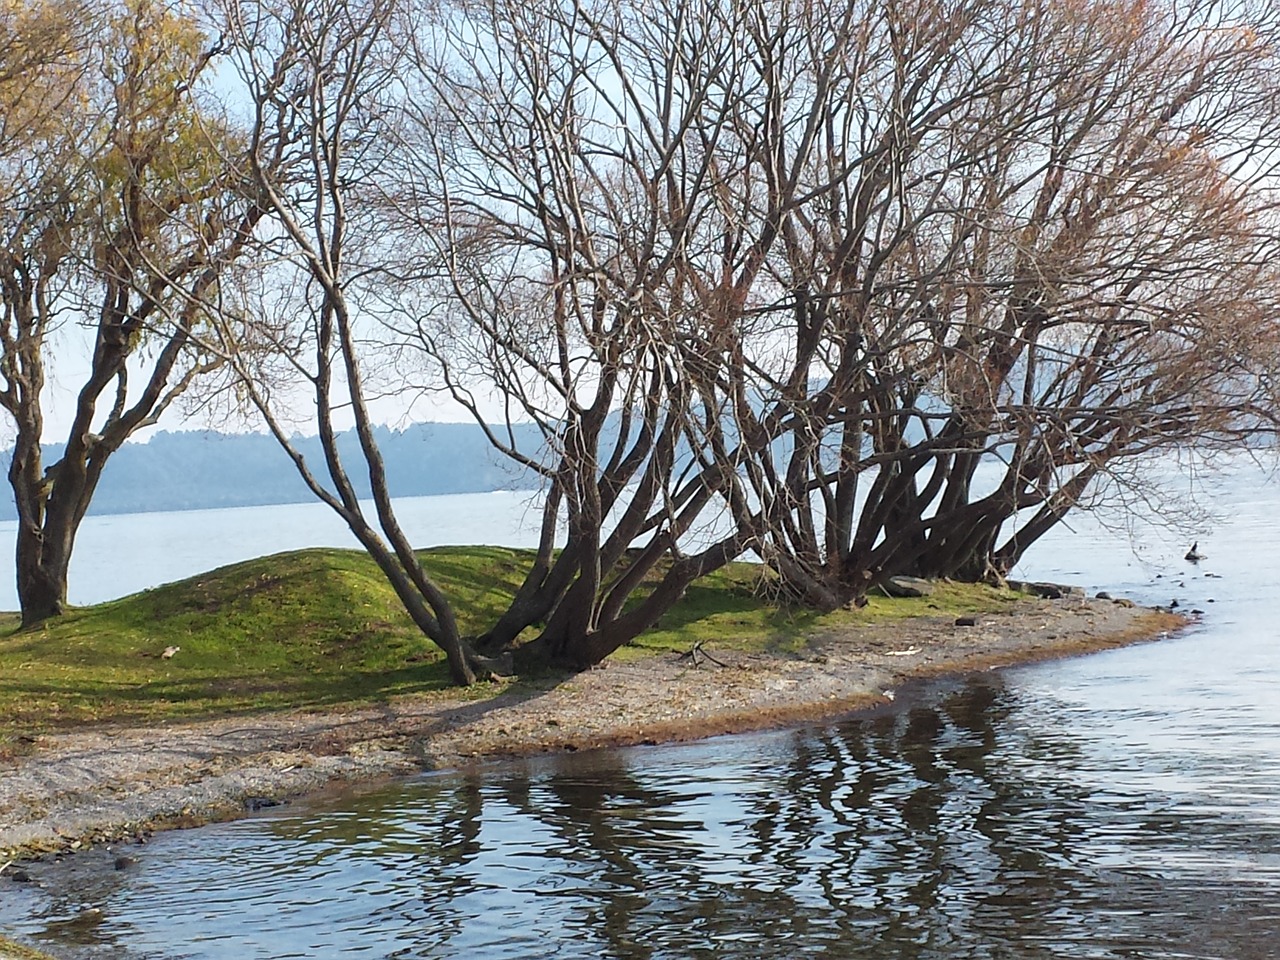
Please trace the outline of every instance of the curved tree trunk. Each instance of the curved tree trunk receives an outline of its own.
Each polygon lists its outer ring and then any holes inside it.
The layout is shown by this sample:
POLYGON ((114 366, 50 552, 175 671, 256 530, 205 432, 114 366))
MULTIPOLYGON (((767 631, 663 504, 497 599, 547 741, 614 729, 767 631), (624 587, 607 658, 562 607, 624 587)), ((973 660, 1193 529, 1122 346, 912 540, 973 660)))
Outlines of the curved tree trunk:
POLYGON ((582 671, 599 663, 616 650, 656 625, 662 616, 681 600, 689 586, 696 580, 723 567, 742 552, 745 543, 738 535, 726 538, 697 554, 676 559, 653 590, 626 612, 585 629, 578 625, 591 620, 590 616, 566 617, 548 628, 538 638, 520 649, 516 655, 523 663, 550 663, 582 671))

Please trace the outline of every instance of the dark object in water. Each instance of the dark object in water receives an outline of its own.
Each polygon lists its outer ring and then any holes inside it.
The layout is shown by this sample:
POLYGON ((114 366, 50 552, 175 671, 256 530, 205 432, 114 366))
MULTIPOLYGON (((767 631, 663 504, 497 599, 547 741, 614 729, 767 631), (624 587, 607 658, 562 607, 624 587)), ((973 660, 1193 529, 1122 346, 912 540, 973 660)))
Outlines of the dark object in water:
POLYGON ((286 801, 268 797, 254 796, 245 798, 244 803, 245 809, 250 812, 256 812, 263 809, 283 805, 286 801))
POLYGON ((1205 558, 1205 556, 1198 551, 1198 541, 1193 543, 1193 544, 1189 551, 1185 554, 1184 559, 1190 562, 1195 563, 1205 558))

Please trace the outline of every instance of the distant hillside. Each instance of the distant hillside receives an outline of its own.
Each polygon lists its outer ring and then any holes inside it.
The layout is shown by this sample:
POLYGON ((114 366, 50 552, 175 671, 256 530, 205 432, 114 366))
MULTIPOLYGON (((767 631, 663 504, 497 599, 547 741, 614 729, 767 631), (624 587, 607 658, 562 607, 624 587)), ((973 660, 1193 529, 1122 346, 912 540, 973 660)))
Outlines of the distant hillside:
MULTIPOLYGON (((305 502, 313 498, 274 439, 264 435, 191 431, 157 433, 148 442, 126 444, 109 461, 89 513, 108 514, 305 502)), ((481 430, 472 424, 418 424, 401 431, 380 427, 376 435, 386 463, 389 486, 395 497, 472 492, 528 487, 532 479, 491 449, 481 430)), ((343 449, 350 452, 349 469, 362 497, 369 494, 367 478, 359 467, 357 437, 350 431, 339 439, 343 449)), ((298 440, 298 445, 318 475, 324 473, 319 444, 315 437, 298 440)), ((517 432, 525 449, 537 449, 538 435, 531 426, 517 432)), ((16 518, 10 495, 0 495, 0 520, 16 518)), ((60 454, 61 446, 51 445, 46 454, 50 462, 60 454)))

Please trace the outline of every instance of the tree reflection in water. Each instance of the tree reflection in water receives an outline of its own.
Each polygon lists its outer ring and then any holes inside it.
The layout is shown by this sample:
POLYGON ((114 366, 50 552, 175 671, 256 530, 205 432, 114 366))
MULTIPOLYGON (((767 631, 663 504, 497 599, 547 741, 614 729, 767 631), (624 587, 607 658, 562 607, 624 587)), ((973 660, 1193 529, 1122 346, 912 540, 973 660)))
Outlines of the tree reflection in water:
POLYGON ((1275 957, 1280 824, 1256 811, 1251 819, 1194 809, 1144 780, 1113 775, 1129 761, 1099 734, 1061 723, 1053 711, 989 676, 962 683, 939 684, 890 713, 829 728, 720 740, 713 743, 495 765, 464 775, 440 775, 271 818, 157 838, 135 871, 113 875, 98 886, 47 869, 45 910, 21 929, 54 942, 129 945, 139 957, 338 957, 354 946, 375 957, 612 957, 624 960, 694 957, 968 958, 1275 957), (90 936, 77 937, 59 924, 90 905, 103 911, 90 936), (1260 867, 1252 873, 1223 868, 1248 857, 1260 867), (182 902, 181 917, 162 906, 182 902))

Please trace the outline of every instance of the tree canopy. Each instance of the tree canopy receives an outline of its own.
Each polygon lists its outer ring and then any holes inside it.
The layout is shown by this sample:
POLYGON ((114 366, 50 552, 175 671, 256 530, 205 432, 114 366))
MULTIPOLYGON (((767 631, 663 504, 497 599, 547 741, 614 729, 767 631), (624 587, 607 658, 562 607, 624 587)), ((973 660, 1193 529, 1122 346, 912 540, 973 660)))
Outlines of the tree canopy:
POLYGON ((65 607, 67 568, 76 534, 108 458, 137 430, 152 423, 198 379, 220 366, 220 359, 200 349, 197 332, 223 275, 241 252, 261 215, 256 202, 241 189, 225 159, 236 138, 214 105, 198 97, 213 51, 191 12, 158 0, 133 0, 98 11, 54 0, 21 10, 5 5, 0 99, 9 105, 0 153, 0 404, 11 418, 16 439, 8 473, 19 515, 18 554, 19 595, 26 625, 58 613, 65 607), (82 378, 76 391, 72 421, 56 463, 44 464, 42 448, 49 365, 55 361, 82 378))

